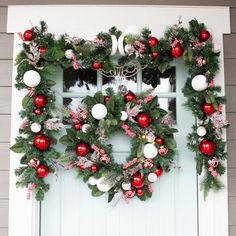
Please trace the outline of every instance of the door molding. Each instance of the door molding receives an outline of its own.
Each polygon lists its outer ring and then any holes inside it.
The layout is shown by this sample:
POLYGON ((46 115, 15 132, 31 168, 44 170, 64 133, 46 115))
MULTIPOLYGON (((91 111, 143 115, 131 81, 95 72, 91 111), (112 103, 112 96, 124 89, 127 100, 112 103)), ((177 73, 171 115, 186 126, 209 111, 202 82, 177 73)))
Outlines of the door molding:
MULTIPOLYGON (((223 87, 221 95, 224 95, 224 87, 223 34, 230 34, 230 18, 229 7, 164 6, 150 5, 146 6, 132 5, 125 6, 109 5, 101 5, 97 6, 93 5, 76 5, 72 6, 68 5, 38 6, 19 6, 8 6, 8 14, 7 33, 14 33, 14 46, 13 59, 21 49, 20 45, 21 41, 18 36, 18 32, 22 32, 31 27, 31 23, 36 26, 40 20, 44 20, 49 24, 50 32, 57 34, 66 32, 71 35, 79 35, 80 37, 89 38, 96 35, 98 26, 101 28, 101 31, 105 31, 114 25, 123 30, 129 25, 134 24, 142 28, 146 26, 144 17, 152 24, 147 26, 152 30, 153 35, 162 35, 166 26, 175 24, 180 14, 182 16, 183 26, 187 25, 188 21, 195 17, 201 22, 206 23, 210 32, 212 32, 215 42, 221 46, 220 65, 220 70, 216 77, 216 84, 223 87), (131 22, 120 21, 122 15, 128 15, 132 11, 136 11, 137 17, 131 22), (160 21, 151 22, 153 14, 160 16, 160 21), (75 22, 84 22, 89 11, 89 19, 85 24, 72 23, 75 22), (114 15, 117 16, 112 22, 108 19, 114 15), (63 24, 57 24, 63 19, 63 24)), ((21 155, 11 152, 10 159, 10 191, 9 214, 9 236, 39 236, 39 203, 32 199, 27 201, 25 189, 16 189, 15 185, 16 179, 14 171, 19 165, 21 155)), ((221 192, 217 193, 211 192, 206 201, 204 201, 202 192, 198 191, 198 214, 199 236, 228 236, 228 204, 227 181, 227 172, 221 178, 226 187, 221 192)), ((14 83, 16 72, 16 68, 13 64, 12 97, 11 124, 11 144, 13 144, 15 138, 18 134, 18 128, 21 122, 18 117, 18 113, 21 108, 21 100, 26 92, 16 90, 14 83)), ((199 183, 201 177, 198 177, 199 183)))

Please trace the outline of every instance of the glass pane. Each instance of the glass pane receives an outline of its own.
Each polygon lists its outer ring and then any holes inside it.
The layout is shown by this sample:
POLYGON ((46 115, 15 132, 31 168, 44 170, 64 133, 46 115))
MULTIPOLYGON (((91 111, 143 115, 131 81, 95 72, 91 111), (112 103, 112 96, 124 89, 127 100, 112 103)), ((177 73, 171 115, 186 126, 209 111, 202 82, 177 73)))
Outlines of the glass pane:
POLYGON ((75 70, 71 67, 72 68, 65 69, 63 72, 63 92, 89 92, 93 92, 97 90, 97 72, 93 70, 89 69, 81 69, 75 70))
POLYGON ((134 92, 137 92, 137 80, 136 71, 133 66, 128 68, 125 68, 123 71, 124 77, 119 79, 118 77, 114 79, 114 78, 106 76, 103 76, 103 88, 102 86, 103 91, 107 89, 109 87, 113 88, 115 92, 117 92, 119 85, 125 85, 127 88, 127 90, 130 90, 134 92))
POLYGON ((170 116, 173 120, 173 123, 176 124, 176 98, 158 98, 158 102, 160 106, 160 108, 161 108, 167 111, 170 116))
POLYGON ((162 73, 157 69, 159 68, 154 69, 146 68, 142 70, 142 89, 145 90, 149 89, 154 88, 154 93, 158 93, 165 92, 165 93, 170 92, 175 92, 176 90, 176 72, 175 67, 171 67, 171 68, 162 73))

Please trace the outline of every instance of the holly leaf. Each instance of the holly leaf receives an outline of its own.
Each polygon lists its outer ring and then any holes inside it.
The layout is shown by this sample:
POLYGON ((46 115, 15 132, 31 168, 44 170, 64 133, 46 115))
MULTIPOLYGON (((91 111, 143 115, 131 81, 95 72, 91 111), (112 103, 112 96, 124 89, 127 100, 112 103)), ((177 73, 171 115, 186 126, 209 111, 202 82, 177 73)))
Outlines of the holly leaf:
POLYGON ((23 156, 22 156, 20 160, 20 164, 27 164, 27 156, 25 155, 23 156))
POLYGON ((94 186, 92 190, 91 195, 94 197, 98 197, 104 194, 104 192, 102 192, 99 190, 98 190, 97 186, 94 186))
POLYGON ((98 92, 94 95, 94 97, 97 103, 102 103, 103 105, 104 99, 103 95, 101 91, 100 91, 98 92))
POLYGON ((27 95, 23 98, 22 103, 23 110, 24 109, 26 109, 31 98, 31 97, 27 95))
POLYGON ((47 80, 46 82, 46 86, 48 87, 52 87, 57 84, 56 83, 54 80, 53 80, 47 80))
POLYGON ((25 153, 25 151, 24 147, 21 143, 18 143, 14 144, 14 145, 10 147, 10 150, 16 153, 25 153))
POLYGON ((109 193, 108 198, 108 203, 111 202, 114 197, 115 194, 113 193, 109 193))
POLYGON ((164 62, 160 64, 158 68, 159 68, 160 72, 163 73, 168 69, 169 65, 169 63, 168 62, 164 62))
POLYGON ((198 175, 201 175, 202 171, 203 164, 203 160, 199 157, 197 157, 196 164, 196 168, 198 175))
POLYGON ((63 135, 65 136, 62 136, 59 140, 61 144, 66 145, 66 146, 70 144, 71 142, 67 135, 63 135))

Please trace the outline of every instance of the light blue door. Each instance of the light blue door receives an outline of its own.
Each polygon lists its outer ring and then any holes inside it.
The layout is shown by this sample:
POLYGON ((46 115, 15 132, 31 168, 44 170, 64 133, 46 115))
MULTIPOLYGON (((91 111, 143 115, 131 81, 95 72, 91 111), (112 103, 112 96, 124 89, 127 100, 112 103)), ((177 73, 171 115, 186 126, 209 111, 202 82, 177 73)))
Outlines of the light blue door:
MULTIPOLYGON (((41 236, 155 236, 197 236, 198 227, 197 222, 197 181, 193 154, 186 147, 186 137, 194 123, 194 119, 190 112, 186 111, 183 105, 185 100, 181 91, 187 76, 186 69, 180 59, 175 65, 176 70, 176 82, 170 86, 167 79, 161 79, 161 83, 154 92, 158 95, 160 104, 163 108, 170 109, 175 113, 176 121, 176 127, 179 131, 175 136, 178 151, 176 165, 181 167, 174 169, 170 172, 162 176, 159 181, 154 184, 154 193, 152 198, 146 202, 142 202, 137 199, 132 201, 128 204, 121 202, 114 207, 107 203, 107 195, 97 198, 92 197, 90 189, 80 180, 76 179, 76 171, 72 170, 68 171, 61 169, 57 181, 54 175, 47 178, 51 185, 51 189, 41 204, 41 236)), ((68 81, 63 84, 62 73, 59 73, 57 77, 57 85, 56 89, 59 103, 66 103, 73 107, 75 107, 78 100, 89 94, 93 94, 98 90, 103 90, 108 86, 105 78, 98 74, 95 84, 89 80, 82 83, 78 81, 74 83, 68 84, 68 81)), ((129 153, 129 137, 116 134, 109 140, 114 146, 114 154, 117 161, 123 163, 125 158, 129 153)), ((135 81, 127 81, 128 88, 138 92, 150 87, 142 82, 142 73, 140 70, 135 77, 135 81)), ((117 83, 113 82, 108 85, 117 88, 117 83)), ((67 73, 64 73, 64 80, 66 79, 67 73)))

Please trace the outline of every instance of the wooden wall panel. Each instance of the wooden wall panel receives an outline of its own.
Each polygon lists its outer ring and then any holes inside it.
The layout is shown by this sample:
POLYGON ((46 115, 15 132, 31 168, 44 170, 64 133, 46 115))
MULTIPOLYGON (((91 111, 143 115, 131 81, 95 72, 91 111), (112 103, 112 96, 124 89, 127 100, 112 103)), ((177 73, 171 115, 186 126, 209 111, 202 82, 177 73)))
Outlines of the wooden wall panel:
POLYGON ((231 18, 231 33, 236 33, 236 8, 231 8, 230 12, 231 18))
POLYGON ((229 190, 228 188, 228 192, 229 196, 233 196, 236 197, 236 169, 234 168, 228 168, 228 179, 230 180, 228 184, 229 190))
POLYGON ((10 154, 9 147, 9 143, 0 143, 0 154, 1 152, 0 159, 0 171, 3 170, 9 170, 9 160, 10 154))
MULTIPOLYGON (((229 197, 229 225, 231 225, 236 226, 236 197, 229 197)), ((234 235, 229 235, 232 236, 236 236, 234 235)))
POLYGON ((0 142, 9 142, 10 140, 10 115, 0 115, 0 131, 1 129, 0 136, 0 142))
POLYGON ((8 236, 8 228, 0 228, 0 236, 8 236))
POLYGON ((11 112, 11 87, 0 87, 0 114, 10 114, 11 112))
POLYGON ((230 126, 227 130, 227 137, 228 139, 232 139, 236 140, 236 113, 227 113, 227 120, 229 121, 230 125, 230 126))
POLYGON ((230 226, 229 228, 230 236, 235 236, 236 234, 236 226, 230 226))
POLYGON ((228 85, 236 85, 236 60, 234 59, 225 59, 224 63, 225 69, 224 67, 225 71, 225 83, 228 85))
POLYGON ((0 195, 0 199, 8 199, 9 197, 9 171, 0 171, 0 184, 1 188, 0 195))
POLYGON ((224 35, 224 57, 227 58, 236 58, 236 34, 232 34, 228 35, 224 35))
POLYGON ((236 4, 234 0, 223 0, 225 1, 219 0, 196 0, 198 1, 190 0, 103 0, 98 2, 97 0, 56 0, 58 1, 50 0, 33 0, 35 1, 29 0, 1 0, 0 2, 0 6, 13 5, 21 5, 28 4, 33 5, 54 4, 134 4, 139 5, 137 4, 152 5, 159 5, 157 4, 164 5, 186 5, 207 6, 236 6, 236 4))
POLYGON ((8 227, 8 200, 0 200, 0 228, 3 227, 8 227))
POLYGON ((12 60, 0 60, 0 86, 11 86, 12 78, 12 64, 13 64, 12 60))
POLYGON ((0 32, 6 32, 6 27, 7 13, 7 7, 0 7, 0 32))
POLYGON ((0 59, 12 59, 13 55, 13 46, 12 48, 13 42, 13 35, 7 34, 0 34, 0 59))
POLYGON ((225 93, 227 97, 227 101, 226 108, 227 112, 235 112, 236 110, 236 104, 234 98, 235 98, 236 90, 236 86, 229 85, 225 87, 225 93))

